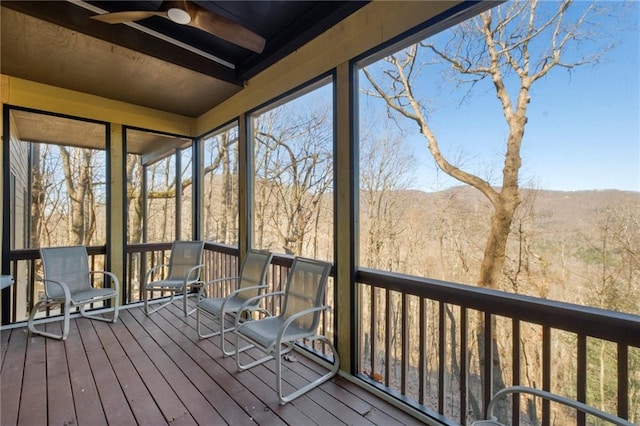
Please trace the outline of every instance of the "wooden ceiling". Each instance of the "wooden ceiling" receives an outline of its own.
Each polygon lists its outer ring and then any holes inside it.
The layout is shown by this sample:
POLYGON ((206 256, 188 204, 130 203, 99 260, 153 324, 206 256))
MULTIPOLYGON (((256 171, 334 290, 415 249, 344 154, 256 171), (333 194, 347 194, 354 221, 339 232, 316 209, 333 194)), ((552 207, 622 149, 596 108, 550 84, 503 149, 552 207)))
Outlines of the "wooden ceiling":
POLYGON ((156 16, 136 22, 143 29, 121 24, 108 24, 89 18, 99 13, 132 10, 153 11, 163 8, 162 1, 3 1, 1 5, 1 41, 0 72, 7 75, 190 117, 197 117, 242 90, 247 80, 299 48, 367 3, 354 1, 196 1, 198 5, 247 28, 267 40, 262 53, 253 52, 196 28, 181 25, 156 16))

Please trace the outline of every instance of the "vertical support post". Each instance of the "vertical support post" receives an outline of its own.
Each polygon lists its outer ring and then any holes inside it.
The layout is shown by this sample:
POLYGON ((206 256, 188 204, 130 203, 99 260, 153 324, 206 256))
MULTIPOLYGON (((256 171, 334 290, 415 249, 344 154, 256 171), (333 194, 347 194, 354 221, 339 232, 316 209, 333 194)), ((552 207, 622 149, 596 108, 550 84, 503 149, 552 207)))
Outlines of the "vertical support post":
POLYGON ((334 88, 335 92, 334 124, 335 128, 334 149, 334 228, 336 273, 335 278, 335 316, 337 335, 336 347, 339 353, 341 362, 340 368, 350 374, 355 374, 358 367, 358 338, 359 334, 356 319, 360 318, 359 311, 360 307, 356 305, 355 274, 355 256, 357 252, 356 225, 356 198, 357 154, 355 130, 355 80, 350 62, 337 66, 334 88))
MULTIPOLYGON (((9 195, 9 188, 4 186, 5 182, 9 182, 8 176, 10 172, 8 167, 9 155, 9 128, 10 116, 9 107, 4 104, 4 94, 2 98, 3 104, 3 109, 0 118, 0 128, 2 132, 2 149, 0 149, 0 164, 2 164, 2 173, 0 173, 0 188, 2 188, 2 223, 0 227, 0 256, 1 262, 0 269, 3 274, 9 274, 10 266, 8 255, 10 249, 8 236, 3 234, 3 230, 7 227, 10 222, 9 195)), ((2 293, 0 300, 0 325, 4 325, 10 323, 10 291, 7 287, 2 293)), ((7 93, 8 82, 2 74, 0 84, 1 88, 0 93, 7 93)))
POLYGON ((239 119, 238 145, 239 169, 239 192, 238 196, 239 210, 239 231, 238 240, 240 255, 241 259, 252 245, 253 189, 253 178, 254 174, 253 147, 250 118, 246 114, 242 114, 239 119))
POLYGON ((126 285, 125 268, 126 236, 126 168, 126 156, 124 132, 121 124, 112 123, 107 128, 106 142, 107 152, 107 204, 108 208, 107 221, 107 269, 116 275, 123 284, 120 294, 120 303, 124 304, 127 299, 127 294, 129 290, 126 285))
POLYGON ((204 237, 203 223, 204 213, 203 192, 204 174, 204 144, 202 138, 194 138, 193 141, 192 179, 193 196, 192 205, 192 227, 191 231, 193 240, 202 240, 204 237))
POLYGON ((178 240, 182 240, 182 212, 183 206, 182 199, 183 195, 182 186, 182 149, 178 148, 174 150, 175 160, 175 205, 175 235, 174 239, 178 240))

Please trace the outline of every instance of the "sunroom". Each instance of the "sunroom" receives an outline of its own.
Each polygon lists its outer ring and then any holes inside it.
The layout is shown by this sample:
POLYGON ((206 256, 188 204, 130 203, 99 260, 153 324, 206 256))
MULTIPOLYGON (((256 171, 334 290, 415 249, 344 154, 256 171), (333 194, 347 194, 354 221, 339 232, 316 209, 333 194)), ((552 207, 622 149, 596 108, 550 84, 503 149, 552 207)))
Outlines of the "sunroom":
MULTIPOLYGON (((491 398, 506 387, 525 386, 574 400, 633 424, 640 421, 640 286, 640 193, 637 157, 638 51, 615 77, 631 94, 623 99, 611 88, 608 124, 584 119, 583 128, 569 128, 585 139, 591 124, 636 147, 615 156, 621 175, 631 170, 632 187, 607 182, 615 191, 537 191, 526 175, 528 137, 544 139, 549 133, 536 129, 562 127, 552 117, 562 109, 535 110, 538 83, 568 69, 578 77, 584 68, 637 49, 637 4, 608 10, 590 2, 380 1, 371 2, 277 1, 120 1, 1 2, 2 192, 2 276, 12 277, 2 289, 2 424, 74 423, 299 424, 469 424, 496 415, 503 424, 594 424, 595 416, 531 394, 506 395, 494 406, 491 398), (198 339, 194 316, 183 316, 178 303, 147 317, 141 308, 146 270, 167 258, 174 240, 204 240, 203 282, 237 274, 242 257, 253 247, 274 253, 267 275, 269 290, 281 290, 295 257, 316 258, 333 264, 319 330, 333 341, 340 358, 339 375, 295 401, 279 406, 273 387, 273 366, 267 364, 255 373, 238 373, 213 339, 198 339), (25 322, 43 290, 39 247, 86 245, 92 267, 111 271, 120 278, 121 319, 115 324, 95 324, 75 316, 65 342, 29 335, 25 322), (502 161, 498 172, 462 151, 484 143, 502 161), (170 6, 187 10, 192 22, 182 25, 167 15, 170 6), (615 27, 625 36, 595 38, 597 29, 615 27), (117 24, 91 18, 120 12, 117 24), (480 113, 490 101, 498 119, 480 113), (444 146, 446 138, 463 140, 457 149, 444 146)), ((332 353, 322 344, 301 341, 285 366, 287 382, 294 387, 332 362, 332 353)), ((50 309, 36 315, 45 328, 59 328, 60 310, 50 309)), ((619 174, 602 157, 602 177, 619 174)), ((554 90, 540 83, 542 94, 554 90)))

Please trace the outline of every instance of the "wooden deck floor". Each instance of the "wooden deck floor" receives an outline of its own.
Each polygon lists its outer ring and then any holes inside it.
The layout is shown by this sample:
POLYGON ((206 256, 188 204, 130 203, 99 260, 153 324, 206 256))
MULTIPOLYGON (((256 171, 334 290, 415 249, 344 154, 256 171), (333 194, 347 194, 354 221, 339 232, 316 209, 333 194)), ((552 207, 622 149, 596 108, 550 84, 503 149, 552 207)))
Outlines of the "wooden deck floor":
MULTIPOLYGON (((23 328, 2 331, 0 344, 2 361, 0 376, 1 393, 0 422, 1 426, 18 425, 161 425, 165 424, 186 425, 256 425, 337 425, 341 424, 376 425, 419 424, 417 420, 343 378, 337 377, 288 404, 280 406, 275 392, 274 361, 241 373, 236 372, 235 360, 221 357, 218 339, 199 340, 195 328, 195 317, 184 318, 176 304, 147 318, 140 307, 123 310, 117 324, 81 319, 72 320, 68 339, 64 342, 31 335, 23 328)), ((286 363, 286 380, 295 385, 316 373, 320 367, 298 355, 298 362, 286 363)), ((49 323, 47 327, 59 327, 59 323, 49 323)))

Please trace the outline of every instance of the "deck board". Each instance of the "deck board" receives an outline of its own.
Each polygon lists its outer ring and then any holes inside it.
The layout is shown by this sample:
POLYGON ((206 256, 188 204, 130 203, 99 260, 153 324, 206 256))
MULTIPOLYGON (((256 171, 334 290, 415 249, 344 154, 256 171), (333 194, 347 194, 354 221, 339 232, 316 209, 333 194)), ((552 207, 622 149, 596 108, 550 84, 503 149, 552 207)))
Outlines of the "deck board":
MULTIPOLYGON (((288 404, 280 405, 275 389, 275 361, 238 373, 233 357, 222 357, 219 338, 199 339, 196 332, 194 316, 184 318, 178 302, 147 317, 140 306, 121 310, 119 321, 114 324, 80 318, 71 320, 69 336, 65 342, 28 334, 25 327, 1 331, 1 425, 132 425, 136 424, 207 425, 229 424, 238 425, 388 425, 421 424, 416 419, 347 380, 337 377, 288 404)), ((288 385, 299 385, 321 373, 324 368, 299 354, 297 362, 285 362, 283 376, 288 385)), ((49 330, 60 331, 60 323, 42 325, 49 330)), ((247 351, 250 357, 258 356, 253 351, 247 351)))

